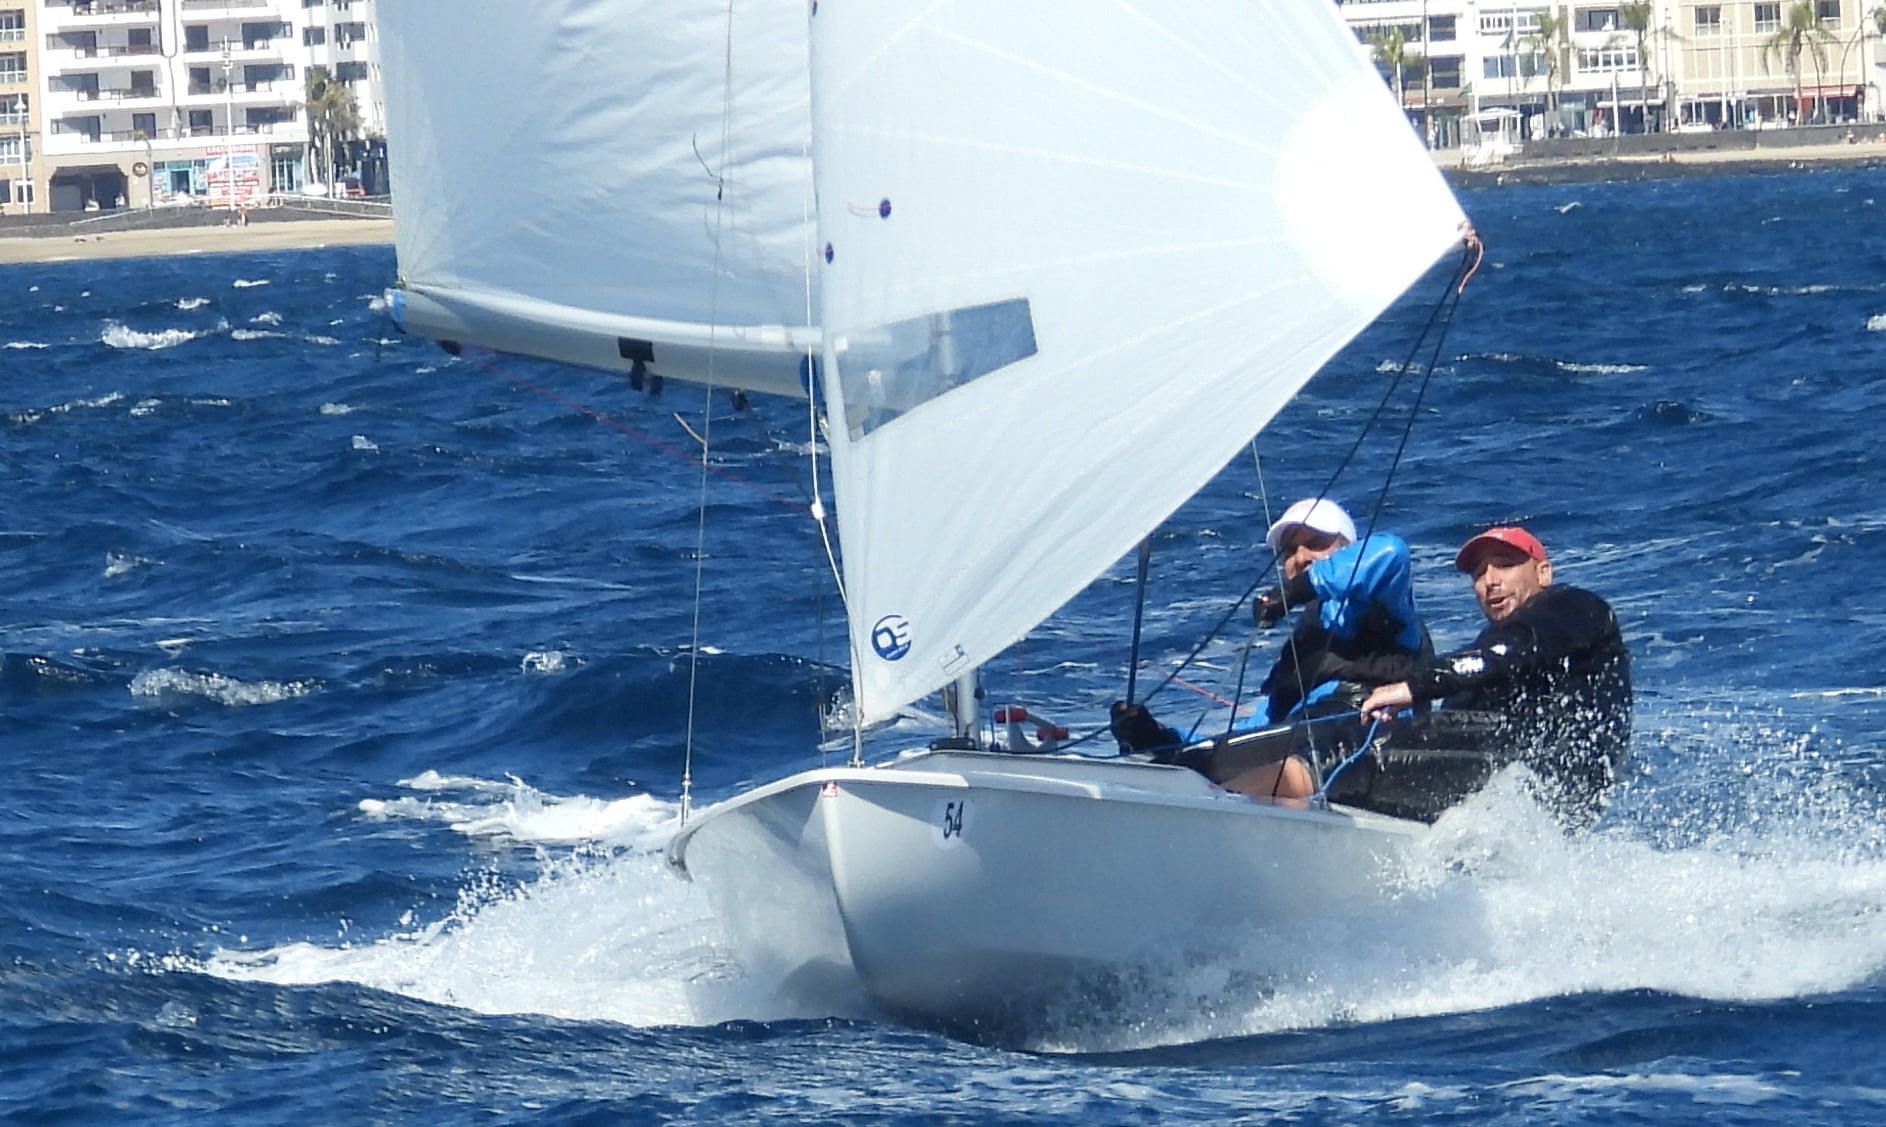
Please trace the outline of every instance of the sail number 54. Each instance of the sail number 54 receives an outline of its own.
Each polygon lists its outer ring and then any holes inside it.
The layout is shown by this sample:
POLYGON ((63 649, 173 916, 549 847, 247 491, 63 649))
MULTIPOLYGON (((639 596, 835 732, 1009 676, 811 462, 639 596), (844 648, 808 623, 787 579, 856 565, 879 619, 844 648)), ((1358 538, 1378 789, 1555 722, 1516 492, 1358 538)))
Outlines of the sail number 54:
POLYGON ((970 818, 970 808, 967 798, 942 800, 937 803, 932 821, 933 837, 937 845, 944 848, 952 848, 962 843, 969 828, 970 818))

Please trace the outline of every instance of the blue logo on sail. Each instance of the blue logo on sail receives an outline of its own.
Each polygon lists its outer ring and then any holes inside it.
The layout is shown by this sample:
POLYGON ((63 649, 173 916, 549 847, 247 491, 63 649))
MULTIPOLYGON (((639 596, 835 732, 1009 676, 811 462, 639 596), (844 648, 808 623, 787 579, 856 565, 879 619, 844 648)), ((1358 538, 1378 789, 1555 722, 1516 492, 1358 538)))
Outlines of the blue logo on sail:
POLYGON ((909 653, 911 648, 911 631, 909 622, 901 615, 885 615, 873 627, 871 633, 871 643, 874 650, 882 659, 893 662, 901 659, 909 653))

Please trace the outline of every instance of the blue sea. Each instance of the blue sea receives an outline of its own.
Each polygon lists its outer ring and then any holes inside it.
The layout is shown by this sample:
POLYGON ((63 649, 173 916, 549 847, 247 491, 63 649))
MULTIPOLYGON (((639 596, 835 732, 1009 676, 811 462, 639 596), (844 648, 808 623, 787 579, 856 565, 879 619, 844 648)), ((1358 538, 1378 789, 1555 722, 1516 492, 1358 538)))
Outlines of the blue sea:
MULTIPOLYGON (((1463 195, 1487 245, 1397 462, 1404 396, 1331 491, 1365 515, 1394 466, 1380 521, 1414 545, 1423 607, 1442 647, 1471 638, 1478 613, 1449 559, 1461 539, 1489 523, 1525 520, 1553 549, 1558 577, 1609 597, 1635 655, 1639 698, 1630 774, 1595 833, 1568 840, 1499 787, 1437 830, 1430 863, 1377 931, 1312 940, 1301 979, 1258 990, 1235 973, 1159 1023, 1070 1025, 1024 1045, 974 1045, 855 1012, 794 1012, 733 962, 706 899, 663 865, 688 780, 697 806, 832 755, 820 718, 843 713, 843 625, 809 500, 804 406, 757 400, 747 411, 678 384, 652 397, 609 375, 490 355, 454 357, 392 328, 381 296, 396 267, 384 247, 0 267, 0 1119, 36 1123, 1440 1123, 1871 1124, 1886 1120, 1886 246, 1886 172, 1823 171, 1626 184, 1508 187, 1463 195)), ((1441 268, 1336 361, 1212 486, 1155 534, 1141 691, 1170 674, 1265 569, 1264 512, 1322 488, 1377 405, 1446 280, 1441 268)), ((991 696, 1092 732, 1127 676, 1133 567, 1128 559, 987 671, 991 696)), ((1183 723, 1234 678, 1242 634, 1234 627, 1152 700, 1160 715, 1183 723)), ((921 711, 872 739, 880 750, 933 731, 921 711)))

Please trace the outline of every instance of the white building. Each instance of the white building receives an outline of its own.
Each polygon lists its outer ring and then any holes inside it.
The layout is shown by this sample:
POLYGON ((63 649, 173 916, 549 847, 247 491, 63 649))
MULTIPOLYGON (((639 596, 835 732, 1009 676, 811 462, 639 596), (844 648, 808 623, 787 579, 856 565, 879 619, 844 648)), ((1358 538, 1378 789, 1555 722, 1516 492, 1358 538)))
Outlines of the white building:
POLYGON ((1882 34, 1873 15, 1882 0, 1653 0, 1647 5, 1569 0, 1341 0, 1340 13, 1365 43, 1400 33, 1407 46, 1400 77, 1404 104, 1413 122, 1443 148, 1459 145, 1475 119, 1518 122, 1522 135, 1602 135, 1698 128, 1880 120, 1882 34), (1786 53, 1778 43, 1789 11, 1805 1, 1817 21, 1819 49, 1796 55, 1796 73, 1790 73, 1786 53), (1628 19, 1637 11, 1649 17, 1637 28, 1628 19))
MULTIPOLYGON (((28 197, 40 210, 77 211, 101 208, 166 206, 185 201, 225 203, 264 193, 301 191, 308 179, 305 83, 310 67, 323 66, 353 93, 365 136, 383 136, 384 110, 372 0, 0 0, 0 134, 17 122, 16 147, 26 150, 24 185, 11 185, 10 198, 28 197), (5 35, 12 27, 23 33, 9 42, 5 35)), ((0 163, 19 154, 0 147, 0 163)))

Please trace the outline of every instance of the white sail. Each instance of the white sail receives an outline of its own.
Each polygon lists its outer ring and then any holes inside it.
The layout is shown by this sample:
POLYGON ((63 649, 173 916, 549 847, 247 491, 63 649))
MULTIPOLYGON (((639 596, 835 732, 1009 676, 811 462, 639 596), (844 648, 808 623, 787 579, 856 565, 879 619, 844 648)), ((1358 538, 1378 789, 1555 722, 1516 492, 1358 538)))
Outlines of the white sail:
POLYGON ((813 109, 831 438, 860 715, 872 721, 994 655, 1063 604, 1195 492, 1325 363, 1456 241, 1463 215, 1385 87, 1328 2, 1227 3, 1222 0, 879 0, 812 6, 813 109))
POLYGON ((818 345, 808 294, 811 220, 806 6, 786 0, 743 6, 736 20, 729 5, 650 0, 405 0, 381 6, 400 285, 395 306, 404 328, 429 336, 570 362, 669 376, 801 396, 803 358, 818 345))

